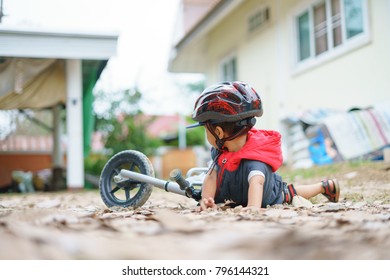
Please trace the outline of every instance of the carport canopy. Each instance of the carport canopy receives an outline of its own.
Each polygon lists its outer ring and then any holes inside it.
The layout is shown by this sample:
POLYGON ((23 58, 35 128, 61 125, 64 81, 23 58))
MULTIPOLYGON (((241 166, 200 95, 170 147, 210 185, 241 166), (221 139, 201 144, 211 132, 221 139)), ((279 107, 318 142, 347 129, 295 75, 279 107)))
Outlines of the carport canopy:
POLYGON ((67 117, 67 184, 67 188, 82 188, 84 184, 84 157, 83 136, 88 130, 88 123, 83 116, 91 116, 91 102, 85 102, 92 99, 92 90, 108 60, 116 54, 118 36, 117 32, 81 32, 18 28, 6 28, 0 26, 0 110, 21 109, 34 109, 53 108, 54 119, 58 119, 58 123, 54 125, 53 136, 54 140, 53 165, 60 165, 62 156, 60 149, 59 141, 61 132, 58 106, 65 105, 67 117))

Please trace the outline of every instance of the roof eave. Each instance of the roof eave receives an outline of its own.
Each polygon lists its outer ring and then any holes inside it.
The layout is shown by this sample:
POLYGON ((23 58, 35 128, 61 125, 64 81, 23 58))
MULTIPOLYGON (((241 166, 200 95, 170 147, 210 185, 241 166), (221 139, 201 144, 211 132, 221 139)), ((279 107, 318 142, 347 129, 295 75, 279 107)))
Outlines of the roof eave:
POLYGON ((80 59, 103 60, 108 59, 116 54, 117 43, 118 39, 118 34, 113 32, 109 33, 94 33, 90 32, 86 33, 76 32, 63 32, 32 29, 8 28, 0 27, 0 56, 7 57, 51 58, 62 59, 80 59))
POLYGON ((179 40, 173 48, 172 48, 168 66, 168 70, 172 72, 187 72, 192 73, 201 72, 205 72, 207 65, 207 59, 205 59, 205 36, 232 11, 244 1, 242 0, 222 0, 201 19, 190 31, 185 34, 183 38, 179 40))

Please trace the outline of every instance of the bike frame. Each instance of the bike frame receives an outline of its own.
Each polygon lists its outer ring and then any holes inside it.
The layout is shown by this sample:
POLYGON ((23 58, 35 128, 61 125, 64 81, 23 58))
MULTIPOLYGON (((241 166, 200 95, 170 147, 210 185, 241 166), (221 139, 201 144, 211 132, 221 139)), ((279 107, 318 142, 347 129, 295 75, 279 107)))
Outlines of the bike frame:
POLYGON ((194 197, 194 191, 200 194, 201 190, 197 190, 193 187, 201 187, 203 183, 204 177, 207 171, 207 168, 196 167, 189 170, 186 175, 187 178, 185 180, 181 175, 181 170, 176 169, 171 172, 171 179, 176 181, 171 181, 159 179, 154 177, 124 169, 121 169, 119 175, 114 177, 114 181, 117 183, 130 179, 136 181, 149 184, 169 192, 193 198, 198 200, 198 196, 194 197))

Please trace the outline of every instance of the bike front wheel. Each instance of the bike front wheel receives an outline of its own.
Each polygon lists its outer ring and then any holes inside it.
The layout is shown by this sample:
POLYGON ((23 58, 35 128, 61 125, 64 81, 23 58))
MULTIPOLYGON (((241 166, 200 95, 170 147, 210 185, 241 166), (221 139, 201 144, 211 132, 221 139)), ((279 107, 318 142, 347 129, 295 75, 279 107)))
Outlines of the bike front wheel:
POLYGON ((132 207, 134 208, 142 206, 149 198, 152 192, 153 186, 149 184, 129 179, 125 179, 120 182, 116 183, 114 177, 118 175, 122 169, 124 169, 135 172, 141 173, 148 176, 154 176, 154 172, 153 167, 150 161, 143 153, 133 150, 126 150, 116 154, 105 164, 100 177, 99 186, 101 198, 107 207, 119 206, 122 207, 132 207))

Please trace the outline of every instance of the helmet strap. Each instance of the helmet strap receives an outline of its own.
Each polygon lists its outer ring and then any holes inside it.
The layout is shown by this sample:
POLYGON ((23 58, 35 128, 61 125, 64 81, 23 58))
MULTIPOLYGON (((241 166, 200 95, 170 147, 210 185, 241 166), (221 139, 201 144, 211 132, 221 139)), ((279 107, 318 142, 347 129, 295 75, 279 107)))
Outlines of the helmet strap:
POLYGON ((209 122, 206 122, 206 126, 207 128, 214 137, 215 139, 218 150, 222 152, 224 144, 226 141, 230 141, 248 132, 252 127, 253 126, 242 126, 242 128, 235 133, 227 137, 223 138, 219 138, 209 122))
POLYGON ((253 126, 242 126, 242 128, 238 131, 232 135, 229 136, 221 139, 218 136, 212 127, 210 122, 206 122, 205 125, 210 132, 214 137, 216 139, 217 151, 218 153, 209 169, 208 169, 207 173, 210 174, 214 169, 219 157, 222 153, 224 149, 227 150, 223 147, 225 142, 228 141, 232 140, 241 135, 248 132, 252 127, 253 126))
POLYGON ((207 128, 214 137, 215 139, 218 150, 218 151, 222 151, 224 143, 225 143, 225 140, 220 138, 219 137, 216 133, 212 126, 210 122, 206 122, 206 126, 207 128))
POLYGON ((243 126, 245 127, 243 127, 238 131, 232 135, 229 136, 222 139, 221 140, 224 144, 226 141, 230 141, 248 132, 251 128, 252 127, 243 126))

